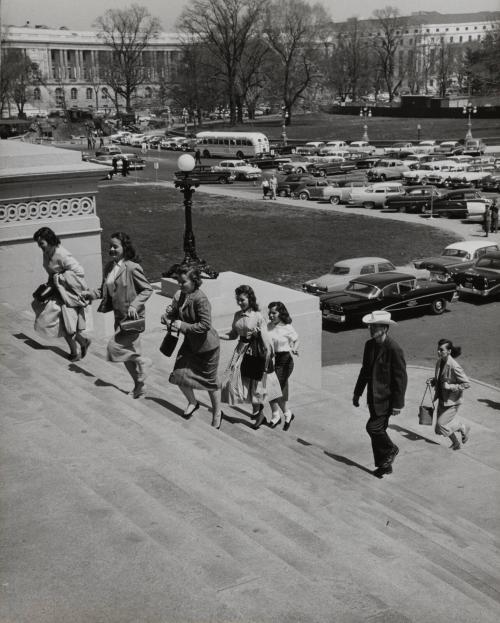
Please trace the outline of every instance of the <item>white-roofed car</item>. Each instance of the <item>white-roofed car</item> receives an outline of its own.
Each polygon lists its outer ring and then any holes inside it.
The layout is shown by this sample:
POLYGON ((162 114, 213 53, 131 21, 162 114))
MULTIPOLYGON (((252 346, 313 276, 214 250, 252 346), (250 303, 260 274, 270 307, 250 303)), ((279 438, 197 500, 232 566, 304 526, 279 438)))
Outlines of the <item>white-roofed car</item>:
POLYGON ((349 144, 348 149, 351 153, 370 155, 375 154, 376 148, 372 145, 371 145, 366 141, 354 141, 349 144))
POLYGON ((405 188, 401 183, 395 182, 382 182, 359 188, 352 187, 347 203, 349 205, 360 205, 366 208, 383 208, 388 197, 401 196, 405 194, 405 188))
POLYGON ((212 168, 215 171, 227 171, 235 174, 237 180, 252 180, 259 179, 262 174, 262 170, 254 165, 250 165, 243 160, 233 160, 225 160, 220 162, 212 168))
POLYGON ((302 285, 303 291, 311 294, 318 295, 326 292, 341 291, 350 281, 358 276, 383 272, 395 271, 396 267, 392 263, 386 259, 378 257, 358 257, 339 261, 335 263, 329 272, 314 279, 309 280, 302 285))
POLYGON ((413 260, 414 268, 421 269, 426 269, 430 272, 430 280, 449 281, 456 270, 459 270, 473 265, 477 259, 487 253, 496 252, 500 250, 497 244, 491 241, 483 241, 470 240, 462 241, 448 245, 439 255, 413 260))

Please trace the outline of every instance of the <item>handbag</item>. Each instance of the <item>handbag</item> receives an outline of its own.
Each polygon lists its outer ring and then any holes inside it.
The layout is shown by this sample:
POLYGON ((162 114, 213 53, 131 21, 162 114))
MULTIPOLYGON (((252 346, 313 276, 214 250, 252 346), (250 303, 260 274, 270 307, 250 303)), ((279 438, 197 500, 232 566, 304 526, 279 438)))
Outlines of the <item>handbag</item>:
POLYGON ((145 318, 139 318, 137 319, 130 319, 121 321, 119 326, 121 331, 126 332, 145 332, 145 318))
POLYGON ((242 358, 241 369, 241 375, 248 379, 260 381, 266 371, 267 361, 267 350, 263 342, 260 332, 258 334, 251 338, 250 343, 242 358))
POLYGON ((429 385, 427 385, 423 395, 421 403, 419 407, 418 416, 420 425, 432 425, 433 421, 434 407, 434 401, 432 401, 432 406, 427 406, 423 404, 428 390, 431 395, 432 395, 429 385))
POLYGON ((171 330, 169 329, 166 334, 161 344, 159 349, 162 354, 168 357, 172 355, 177 345, 178 341, 178 334, 173 334, 171 330))
POLYGON ((54 292, 53 286, 49 284, 41 284, 33 293, 33 299, 40 302, 44 302, 48 300, 54 292))

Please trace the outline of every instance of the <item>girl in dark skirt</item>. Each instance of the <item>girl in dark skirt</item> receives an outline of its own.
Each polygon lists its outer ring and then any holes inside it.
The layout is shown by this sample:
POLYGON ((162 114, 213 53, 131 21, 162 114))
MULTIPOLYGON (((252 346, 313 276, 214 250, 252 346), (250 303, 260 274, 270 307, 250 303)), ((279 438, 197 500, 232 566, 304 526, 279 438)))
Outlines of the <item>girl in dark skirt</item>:
POLYGON ((287 404, 289 395, 288 380, 293 370, 294 366, 292 354, 298 355, 298 336, 292 325, 292 321, 287 309, 283 303, 279 302, 271 302, 268 306, 269 323, 267 328, 272 344, 275 355, 275 372, 278 378, 282 392, 282 397, 270 401, 272 412, 271 427, 275 428, 281 421, 281 411, 285 420, 284 427, 285 431, 289 429, 291 423, 295 416, 289 409, 287 404))
POLYGON ((179 269, 177 277, 180 288, 162 319, 163 323, 175 330, 184 334, 184 340, 179 350, 173 371, 170 376, 170 382, 179 386, 188 401, 184 414, 185 419, 189 419, 200 406, 194 394, 194 390, 208 390, 212 406, 212 426, 219 430, 223 416, 220 405, 220 385, 217 374, 219 361, 220 347, 218 333, 212 328, 211 307, 207 297, 199 288, 202 282, 199 270, 185 266, 179 269))

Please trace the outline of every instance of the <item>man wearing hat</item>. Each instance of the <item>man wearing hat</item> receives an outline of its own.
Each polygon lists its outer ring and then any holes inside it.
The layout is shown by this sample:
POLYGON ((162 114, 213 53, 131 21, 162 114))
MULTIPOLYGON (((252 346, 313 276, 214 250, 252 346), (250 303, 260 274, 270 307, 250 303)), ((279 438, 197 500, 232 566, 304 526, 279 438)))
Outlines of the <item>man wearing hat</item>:
POLYGON ((387 431, 390 416, 398 415, 404 406, 404 399, 407 383, 406 363, 402 349, 393 339, 388 336, 389 327, 396 324, 391 318, 391 313, 381 310, 364 316, 362 320, 369 327, 371 338, 365 344, 362 367, 354 390, 353 405, 359 408, 359 399, 367 385, 367 399, 370 415, 366 428, 371 439, 376 469, 374 474, 379 477, 392 473, 392 464, 399 451, 398 447, 391 441, 387 431))

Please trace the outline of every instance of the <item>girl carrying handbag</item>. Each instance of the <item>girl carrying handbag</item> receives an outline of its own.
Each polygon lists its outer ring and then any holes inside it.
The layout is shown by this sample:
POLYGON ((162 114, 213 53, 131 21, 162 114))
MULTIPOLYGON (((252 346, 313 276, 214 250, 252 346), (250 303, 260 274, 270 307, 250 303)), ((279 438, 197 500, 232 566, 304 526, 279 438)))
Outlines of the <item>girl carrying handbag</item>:
POLYGON ((419 407, 418 416, 420 425, 427 425, 432 426, 433 420, 434 408, 434 402, 432 399, 432 393, 431 386, 428 381, 419 407), (432 406, 427 406, 423 404, 426 396, 427 392, 429 392, 432 402, 432 406))

